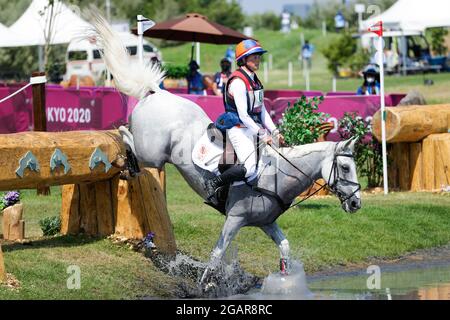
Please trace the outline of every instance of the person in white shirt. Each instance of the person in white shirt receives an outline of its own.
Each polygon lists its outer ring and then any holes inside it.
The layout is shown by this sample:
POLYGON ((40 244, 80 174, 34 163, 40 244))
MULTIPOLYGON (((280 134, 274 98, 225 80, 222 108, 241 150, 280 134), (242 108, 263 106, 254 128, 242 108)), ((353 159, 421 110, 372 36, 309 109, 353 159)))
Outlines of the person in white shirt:
POLYGON ((279 133, 264 105, 264 97, 263 86, 255 73, 259 68, 262 54, 267 52, 255 40, 244 40, 236 46, 236 60, 239 67, 231 76, 226 85, 224 92, 224 102, 226 115, 234 116, 237 121, 230 127, 226 129, 227 136, 235 151, 238 159, 238 164, 232 166, 220 175, 211 179, 206 181, 205 188, 208 194, 207 199, 212 205, 218 205, 218 200, 214 197, 218 188, 236 181, 241 181, 254 175, 257 169, 258 154, 257 150, 258 140, 271 145, 273 141, 272 137, 281 144, 285 144, 283 135, 279 133))

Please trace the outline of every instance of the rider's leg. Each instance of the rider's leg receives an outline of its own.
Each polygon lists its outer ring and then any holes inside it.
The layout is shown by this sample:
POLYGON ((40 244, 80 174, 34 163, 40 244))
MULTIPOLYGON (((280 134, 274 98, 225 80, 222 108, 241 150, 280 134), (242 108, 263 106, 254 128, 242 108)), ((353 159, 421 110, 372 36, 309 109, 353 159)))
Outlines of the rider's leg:
POLYGON ((276 244, 279 248, 280 252, 280 270, 282 274, 288 274, 290 270, 290 259, 289 255, 290 251, 289 243, 285 236, 279 227, 276 223, 272 223, 272 224, 260 227, 276 244))
POLYGON ((227 130, 228 137, 237 155, 240 165, 235 165, 226 170, 224 173, 205 182, 205 187, 207 194, 207 201, 210 201, 214 205, 218 205, 218 200, 215 198, 216 190, 221 187, 237 181, 241 181, 250 176, 253 175, 256 169, 256 156, 254 140, 253 136, 248 131, 246 128, 236 128, 238 127, 227 130))
POLYGON ((224 172, 220 175, 206 181, 205 183, 205 187, 207 194, 207 201, 210 201, 214 205, 218 205, 218 201, 215 197, 216 191, 219 188, 223 186, 228 185, 236 181, 240 181, 244 179, 247 171, 244 165, 236 165, 231 167, 224 172))
POLYGON ((244 128, 235 127, 228 130, 227 133, 229 139, 235 151, 238 158, 240 164, 244 164, 246 171, 245 177, 247 178, 251 176, 255 173, 257 165, 256 138, 248 128, 244 128))

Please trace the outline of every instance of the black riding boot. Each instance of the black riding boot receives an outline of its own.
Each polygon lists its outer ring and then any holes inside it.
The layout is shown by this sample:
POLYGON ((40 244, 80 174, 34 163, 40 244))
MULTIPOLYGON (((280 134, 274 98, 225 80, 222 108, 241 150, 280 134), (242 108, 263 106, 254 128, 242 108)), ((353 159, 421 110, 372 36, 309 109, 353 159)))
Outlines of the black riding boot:
POLYGON ((219 188, 237 181, 240 181, 244 179, 247 171, 244 165, 235 165, 225 171, 225 172, 218 176, 208 180, 205 183, 205 189, 207 193, 207 201, 216 206, 220 203, 219 202, 216 196, 216 192, 219 188))

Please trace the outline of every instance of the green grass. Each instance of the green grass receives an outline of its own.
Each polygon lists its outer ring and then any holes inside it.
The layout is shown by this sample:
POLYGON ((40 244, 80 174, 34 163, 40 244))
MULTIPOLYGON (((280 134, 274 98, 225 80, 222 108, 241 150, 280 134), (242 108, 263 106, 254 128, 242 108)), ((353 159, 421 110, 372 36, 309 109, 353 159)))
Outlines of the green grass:
MULTIPOLYGON (((149 261, 140 254, 120 245, 114 244, 109 240, 85 237, 57 237, 43 238, 37 222, 42 218, 58 215, 60 208, 60 188, 52 188, 52 197, 37 197, 34 190, 22 193, 22 201, 25 207, 26 235, 33 240, 30 244, 2 244, 6 267, 21 283, 20 289, 16 291, 0 286, 0 299, 132 299, 149 296, 166 297, 172 295, 176 280, 161 272, 149 261), (67 290, 66 283, 68 278, 67 269, 71 264, 81 267, 81 290, 67 290)), ((303 261, 308 274, 338 265, 368 262, 372 259, 394 258, 418 249, 440 246, 450 243, 450 196, 424 193, 394 193, 386 197, 379 195, 363 196, 363 207, 358 213, 351 215, 344 212, 334 197, 310 200, 299 208, 292 209, 279 218, 279 224, 289 240, 293 257, 303 261)), ((182 251, 205 262, 216 242, 224 221, 224 217, 202 203, 201 199, 191 190, 173 166, 167 166, 168 182, 168 204, 178 247, 182 251)), ((232 245, 238 247, 238 256, 241 264, 245 270, 260 276, 265 276, 278 268, 279 252, 273 242, 258 228, 243 228, 232 245)))
MULTIPOLYGON (((273 69, 269 71, 269 81, 264 83, 265 89, 285 89, 306 90, 306 84, 298 58, 300 47, 300 31, 295 31, 286 35, 279 32, 267 30, 256 30, 254 35, 269 52, 273 57, 273 69), (293 87, 288 88, 288 62, 293 62, 293 87)), ((431 79, 436 83, 432 86, 424 86, 423 75, 410 75, 406 77, 394 76, 386 76, 385 89, 387 93, 407 93, 412 90, 416 90, 422 93, 430 104, 450 102, 450 92, 448 88, 450 81, 450 73, 443 73, 439 74, 427 74, 426 77, 431 79)), ((325 93, 332 91, 332 75, 327 69, 327 61, 321 52, 337 35, 329 32, 327 37, 323 37, 320 30, 301 30, 305 35, 305 39, 309 39, 316 49, 314 54, 310 78, 311 90, 317 90, 325 93)), ((227 45, 201 44, 201 72, 205 74, 213 74, 220 69, 219 62, 224 56, 227 45)), ((162 48, 163 57, 166 62, 176 64, 187 64, 191 54, 191 44, 187 43, 179 46, 162 48)), ((359 78, 337 79, 337 91, 356 91, 363 81, 359 78)), ((263 80, 263 73, 262 68, 259 72, 260 79, 263 80)), ((267 62, 267 55, 264 56, 267 62)))
MULTIPOLYGON (((299 208, 292 209, 280 217, 278 223, 289 240, 293 256, 303 260, 307 272, 313 272, 334 265, 364 262, 371 258, 393 258, 418 249, 443 245, 450 242, 450 196, 424 193, 393 193, 386 197, 380 195, 363 197, 363 207, 357 214, 351 215, 344 212, 340 207, 339 201, 333 197, 308 201, 299 208)), ((174 226, 178 246, 190 254, 206 260, 217 239, 224 220, 222 216, 202 205, 202 200, 182 182, 177 182, 175 190, 170 183, 178 175, 172 167, 168 167, 168 199, 170 212, 174 226)), ((250 272, 263 275, 277 268, 279 253, 273 242, 258 228, 244 228, 239 233, 235 242, 238 246, 240 262, 250 272)))

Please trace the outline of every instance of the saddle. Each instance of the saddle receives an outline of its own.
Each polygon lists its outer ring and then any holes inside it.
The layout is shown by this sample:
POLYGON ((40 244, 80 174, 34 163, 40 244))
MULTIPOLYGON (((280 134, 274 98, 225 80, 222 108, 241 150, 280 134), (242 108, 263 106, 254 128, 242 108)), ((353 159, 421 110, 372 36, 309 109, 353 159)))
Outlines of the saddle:
MULTIPOLYGON (((207 135, 209 141, 217 146, 223 150, 223 152, 218 164, 218 169, 221 174, 228 170, 230 168, 238 164, 238 160, 237 155, 234 149, 232 144, 225 133, 221 130, 213 123, 210 123, 206 131, 207 135)), ((225 208, 226 200, 227 200, 231 184, 230 186, 229 184, 222 187, 217 190, 216 197, 219 201, 218 207, 208 203, 207 204, 211 206, 223 214, 226 214, 225 208)), ((258 161, 261 153, 258 147, 257 153, 258 161)))
POLYGON ((237 155, 232 144, 229 140, 227 136, 219 129, 218 129, 214 123, 210 123, 207 129, 207 133, 208 139, 219 147, 223 148, 223 153, 221 158, 219 161, 218 169, 220 173, 224 172, 232 166, 236 164, 238 160, 237 155))

